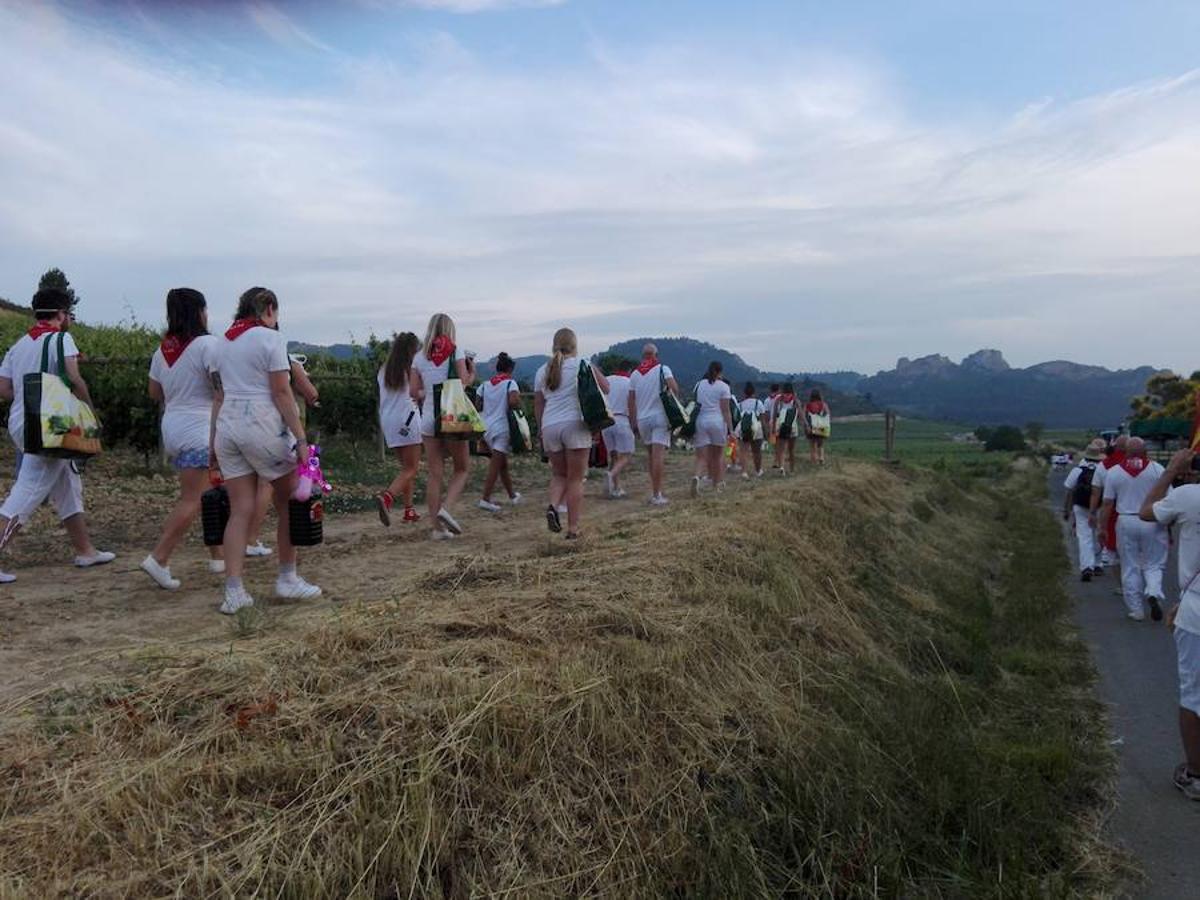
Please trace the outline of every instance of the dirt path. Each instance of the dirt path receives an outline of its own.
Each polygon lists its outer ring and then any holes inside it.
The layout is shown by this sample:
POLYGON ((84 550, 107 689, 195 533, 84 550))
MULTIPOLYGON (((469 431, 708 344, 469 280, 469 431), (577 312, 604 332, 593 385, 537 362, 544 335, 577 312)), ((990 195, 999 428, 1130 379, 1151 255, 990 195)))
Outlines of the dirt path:
MULTIPOLYGON (((165 480, 155 498, 134 498, 136 523, 106 522, 102 509, 95 512, 97 543, 120 553, 117 562, 97 570, 72 569, 61 531, 50 518, 40 519, 13 560, 18 583, 0 587, 0 711, 11 713, 40 693, 107 674, 113 675, 163 652, 191 645, 199 649, 217 648, 237 637, 235 622, 215 611, 221 599, 221 579, 207 572, 205 551, 197 539, 188 543, 172 561, 172 572, 184 582, 179 592, 163 592, 138 568, 169 501, 172 486, 165 480)), ((563 537, 547 533, 544 516, 546 473, 534 467, 516 486, 525 493, 525 503, 492 516, 473 507, 478 496, 469 493, 458 510, 466 534, 453 542, 430 542, 426 525, 382 527, 372 512, 328 518, 324 545, 301 553, 301 573, 324 589, 323 599, 303 605, 270 599, 265 608, 271 633, 293 627, 348 602, 374 602, 403 596, 431 572, 478 555, 518 559, 560 550, 563 537)), ((619 527, 624 518, 671 514, 645 505, 649 482, 641 470, 628 478, 629 499, 603 500, 603 475, 593 470, 586 486, 584 536, 619 527)), ((692 459, 681 452, 672 454, 668 469, 668 492, 674 504, 685 504, 692 459)), ((271 598, 275 567, 273 560, 249 560, 246 585, 260 601, 271 598)), ((763 490, 735 475, 730 480, 730 491, 763 490)))
MULTIPOLYGON (((1110 708, 1112 735, 1120 760, 1117 806, 1109 826, 1116 839, 1135 855, 1145 872, 1147 882, 1129 887, 1129 895, 1141 898, 1190 898, 1200 896, 1200 859, 1196 852, 1196 835, 1200 822, 1200 804, 1186 802, 1170 782, 1173 769, 1182 758, 1177 727, 1177 680, 1174 642, 1162 623, 1128 621, 1118 593, 1119 580, 1115 573, 1085 584, 1072 577, 1068 586, 1077 599, 1076 620, 1100 673, 1100 697, 1110 708)), ((1050 497, 1054 510, 1062 510, 1064 470, 1053 470, 1050 476, 1050 497)), ((1165 585, 1170 601, 1177 597, 1176 561, 1172 550, 1165 585)), ((1072 561, 1077 558, 1074 538, 1068 526, 1064 531, 1072 561)))

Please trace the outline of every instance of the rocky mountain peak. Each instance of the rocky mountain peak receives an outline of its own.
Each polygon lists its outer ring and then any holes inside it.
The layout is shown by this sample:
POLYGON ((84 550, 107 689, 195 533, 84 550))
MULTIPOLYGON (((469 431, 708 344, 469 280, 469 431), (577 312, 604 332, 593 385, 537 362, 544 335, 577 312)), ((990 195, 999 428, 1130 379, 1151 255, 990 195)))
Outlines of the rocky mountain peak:
POLYGON ((999 350, 993 349, 982 349, 965 357, 962 362, 962 367, 996 372, 1009 370, 1011 368, 999 350))

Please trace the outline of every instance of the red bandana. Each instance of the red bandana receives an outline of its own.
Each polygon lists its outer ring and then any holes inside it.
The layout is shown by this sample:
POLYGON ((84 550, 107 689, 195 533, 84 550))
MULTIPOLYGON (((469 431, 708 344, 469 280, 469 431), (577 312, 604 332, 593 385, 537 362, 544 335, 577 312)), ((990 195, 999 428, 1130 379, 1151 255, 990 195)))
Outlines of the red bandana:
POLYGON ((660 365, 658 358, 651 358, 649 359, 645 359, 638 365, 637 370, 641 374, 645 375, 656 366, 660 365))
POLYGON ((176 363, 193 339, 190 337, 186 340, 182 340, 178 336, 172 335, 167 335, 160 344, 160 349, 164 359, 168 366, 171 367, 176 363))
POLYGON ((32 339, 36 340, 45 334, 58 332, 60 330, 58 326, 46 321, 39 321, 34 326, 29 329, 27 333, 32 339))
POLYGON ((616 370, 611 374, 615 377, 629 377, 630 373, 628 371, 621 369, 623 370, 616 370))
POLYGON ((265 327, 263 322, 256 318, 246 318, 236 320, 230 328, 225 333, 226 339, 233 341, 249 330, 256 327, 265 327))
POLYGON ((490 379, 490 383, 494 386, 511 379, 511 375, 508 373, 498 373, 490 379))
POLYGON ((455 350, 455 344, 450 338, 444 335, 440 335, 435 337, 431 345, 431 351, 429 354, 430 361, 436 365, 440 365, 448 359, 455 350))
POLYGON ((824 410, 824 401, 809 401, 806 405, 806 411, 812 414, 821 414, 824 410))
POLYGON ((795 402, 795 393, 781 393, 779 397, 780 402, 785 405, 789 405, 795 402))
POLYGON ((1123 463, 1126 458, 1124 451, 1119 450, 1115 450, 1104 460, 1103 464, 1106 469, 1111 469, 1123 463))
POLYGON ((1120 462, 1121 468, 1125 470, 1131 477, 1136 478, 1145 470, 1148 465, 1148 460, 1142 456, 1127 457, 1120 462))

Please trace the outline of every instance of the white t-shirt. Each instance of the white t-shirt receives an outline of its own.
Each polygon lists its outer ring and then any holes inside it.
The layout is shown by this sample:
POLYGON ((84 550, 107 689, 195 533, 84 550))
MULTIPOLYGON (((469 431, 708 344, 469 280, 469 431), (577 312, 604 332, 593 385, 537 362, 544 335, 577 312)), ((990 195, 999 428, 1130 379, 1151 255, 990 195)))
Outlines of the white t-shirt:
POLYGON ((569 357, 563 361, 560 384, 557 389, 552 390, 547 387, 546 380, 549 363, 544 364, 539 368, 535 377, 535 391, 541 393, 545 400, 541 425, 543 430, 553 425, 583 421, 578 394, 578 382, 580 361, 578 357, 569 357))
POLYGON ((515 380, 510 378, 494 383, 490 381, 485 382, 480 389, 483 400, 483 417, 487 434, 508 433, 508 422, 509 398, 512 393, 519 393, 519 387, 515 380))
POLYGON ((702 379, 697 385, 695 391, 697 401, 700 407, 699 419, 724 421, 724 416, 721 409, 721 400, 732 400, 729 386, 724 382, 718 379, 710 384, 706 379, 702 379))
POLYGON ((430 422, 434 421, 434 387, 443 383, 449 378, 450 362, 457 357, 453 354, 439 365, 428 359, 422 349, 415 355, 412 368, 418 372, 422 378, 424 395, 422 406, 422 415, 424 420, 430 422))
POLYGON ((1188 484, 1171 490, 1166 497, 1153 505, 1154 517, 1164 526, 1179 522, 1178 574, 1179 588, 1182 593, 1175 626, 1194 634, 1200 634, 1200 568, 1200 485, 1188 484))
POLYGON ((761 417, 765 411, 765 407, 762 401, 755 397, 744 397, 740 400, 739 413, 739 418, 745 416, 748 412, 756 419, 761 417))
POLYGON ((666 420, 666 414, 660 398, 662 379, 671 379, 674 375, 669 367, 661 363, 652 368, 644 374, 639 370, 635 370, 630 377, 630 388, 635 398, 638 420, 666 420))
POLYGON ((1108 471, 1102 460, 1097 466, 1092 478, 1092 485, 1093 489, 1101 488, 1102 490, 1108 471))
POLYGON ((610 409, 614 417, 628 418, 628 398, 631 384, 629 375, 608 375, 609 390, 608 399, 610 409))
MULTIPOLYGON (((23 450, 24 407, 23 388, 25 374, 40 372, 43 341, 51 341, 48 359, 50 371, 56 371, 58 363, 57 348, 59 332, 53 332, 42 336, 35 340, 26 334, 13 344, 0 364, 0 375, 12 381, 14 395, 10 408, 8 427, 11 439, 18 450, 23 450)), ((63 354, 65 358, 77 357, 79 353, 71 334, 65 333, 63 339, 63 354)))
POLYGON ((161 349, 156 349, 151 361, 149 377, 163 388, 165 415, 186 415, 206 416, 211 414, 213 395, 210 374, 215 367, 216 359, 221 346, 217 337, 212 335, 200 335, 192 339, 173 365, 168 366, 161 349))
POLYGON ((1105 475, 1103 489, 1103 502, 1113 500, 1116 512, 1121 515, 1138 515, 1142 505, 1149 495, 1151 490, 1163 472, 1163 468, 1158 462, 1150 461, 1136 477, 1132 476, 1121 466, 1114 467, 1105 475))
POLYGON ((284 337, 277 330, 264 326, 256 326, 245 331, 233 340, 225 339, 220 347, 215 368, 219 372, 225 398, 233 400, 272 401, 269 373, 290 371, 290 362, 284 337))
POLYGON ((395 423, 400 427, 408 422, 410 413, 415 412, 416 406, 411 396, 408 383, 398 389, 394 390, 386 386, 383 367, 377 372, 377 384, 379 392, 379 414, 381 423, 388 427, 395 423))
POLYGON ((1097 483, 1097 477, 1103 466, 1099 463, 1085 460, 1076 465, 1069 473, 1064 482, 1064 488, 1068 491, 1074 491, 1075 488, 1085 468, 1089 468, 1093 469, 1091 485, 1095 486, 1097 483))

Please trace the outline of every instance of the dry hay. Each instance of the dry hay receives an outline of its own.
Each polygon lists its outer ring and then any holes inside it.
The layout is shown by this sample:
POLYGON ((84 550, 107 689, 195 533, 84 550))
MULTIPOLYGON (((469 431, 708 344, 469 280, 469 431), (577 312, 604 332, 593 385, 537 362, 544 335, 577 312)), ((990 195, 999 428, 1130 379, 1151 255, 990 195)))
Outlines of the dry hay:
POLYGON ((867 658, 900 675, 935 624, 928 616, 943 580, 970 577, 968 555, 987 551, 986 516, 940 514, 924 525, 910 510, 925 486, 863 465, 805 482, 784 482, 631 522, 568 551, 519 560, 464 556, 422 581, 416 594, 385 603, 349 607, 295 641, 266 635, 228 655, 181 655, 152 671, 85 690, 42 697, 1 744, 7 790, 0 828, 0 889, 10 895, 177 896, 270 894, 298 897, 709 893, 714 865, 727 866, 723 890, 766 894, 799 869, 816 892, 868 878, 840 848, 814 846, 789 865, 746 837, 762 815, 754 798, 776 788, 766 774, 782 759, 813 776, 809 791, 836 804, 837 783, 821 781, 837 719, 810 699, 814 686, 837 691, 867 658))

